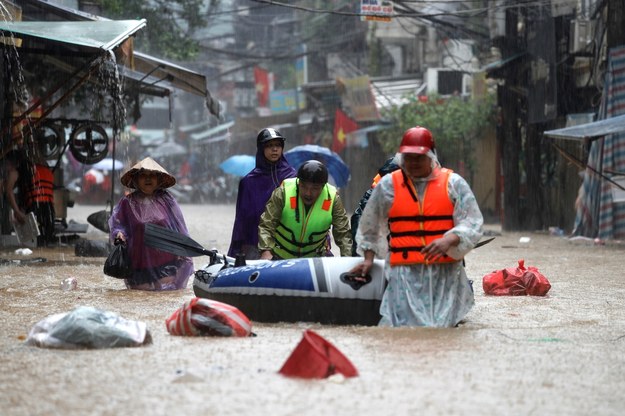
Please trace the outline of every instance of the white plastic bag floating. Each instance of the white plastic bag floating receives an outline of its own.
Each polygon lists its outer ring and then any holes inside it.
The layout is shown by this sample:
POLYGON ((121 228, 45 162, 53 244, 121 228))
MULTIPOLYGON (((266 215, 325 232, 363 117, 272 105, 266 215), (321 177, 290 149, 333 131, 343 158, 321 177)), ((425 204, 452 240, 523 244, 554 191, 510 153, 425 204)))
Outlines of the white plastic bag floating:
POLYGON ((122 347, 133 347, 151 343, 151 336, 144 322, 128 320, 112 312, 102 310, 91 307, 81 306, 70 312, 51 315, 36 323, 29 333, 26 344, 47 348, 77 349, 82 348, 92 348, 96 349, 122 347))

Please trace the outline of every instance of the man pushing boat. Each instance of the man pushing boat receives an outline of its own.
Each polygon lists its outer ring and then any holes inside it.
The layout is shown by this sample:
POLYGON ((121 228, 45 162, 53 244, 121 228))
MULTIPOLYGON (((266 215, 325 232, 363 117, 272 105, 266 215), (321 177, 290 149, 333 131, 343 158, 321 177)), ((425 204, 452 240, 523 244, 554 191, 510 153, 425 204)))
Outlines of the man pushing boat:
POLYGON ((454 327, 462 320, 474 304, 474 294, 463 265, 464 256, 477 246, 482 234, 483 217, 471 188, 461 176, 441 166, 437 157, 434 138, 429 130, 420 126, 407 129, 403 136, 396 157, 400 169, 384 176, 373 190, 362 215, 356 236, 358 251, 364 255, 364 261, 350 272, 366 276, 375 258, 385 259, 385 276, 388 281, 380 309, 381 326, 411 326, 454 327))
POLYGON ((308 160, 298 170, 297 177, 284 180, 281 186, 274 190, 261 217, 259 227, 259 250, 262 259, 286 259, 304 257, 322 257, 330 254, 327 237, 331 227, 334 240, 340 251, 341 256, 350 256, 352 241, 348 216, 336 188, 328 183, 328 170, 320 161, 308 160))

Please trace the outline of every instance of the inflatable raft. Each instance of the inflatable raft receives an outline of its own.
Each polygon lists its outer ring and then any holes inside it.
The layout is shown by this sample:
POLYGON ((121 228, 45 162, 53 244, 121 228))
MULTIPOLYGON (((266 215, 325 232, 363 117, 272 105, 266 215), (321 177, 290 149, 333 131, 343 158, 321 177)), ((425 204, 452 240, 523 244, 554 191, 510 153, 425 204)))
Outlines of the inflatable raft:
POLYGON ((376 259, 366 283, 356 280, 347 272, 361 262, 362 258, 342 257, 304 258, 272 261, 262 260, 249 261, 244 265, 234 267, 233 259, 220 255, 211 257, 212 262, 195 272, 193 289, 196 296, 215 300, 235 306, 252 320, 260 322, 296 322, 301 321, 343 325, 377 325, 380 318, 379 309, 385 286, 383 275, 384 261, 376 259))
MULTIPOLYGON (((365 283, 361 282, 348 272, 364 259, 356 257, 337 257, 307 258, 273 261, 250 260, 247 264, 237 264, 236 260, 212 250, 207 250, 190 237, 148 222, 145 226, 145 245, 181 256, 195 256, 204 255, 210 257, 211 262, 195 272, 193 287, 196 297, 212 299, 235 306, 251 319, 260 322, 296 322, 301 321, 348 325, 377 325, 380 318, 379 309, 386 283, 383 275, 384 261, 376 259, 365 283)), ((496 237, 477 243, 475 248, 485 245, 496 237)))
POLYGON ((250 319, 260 322, 296 322, 300 321, 347 325, 377 325, 380 319, 379 309, 386 282, 383 276, 384 261, 376 259, 364 283, 358 277, 352 276, 348 272, 364 259, 356 257, 339 257, 305 258, 273 261, 261 260, 239 262, 214 250, 207 250, 188 236, 148 222, 145 226, 145 245, 180 256, 209 256, 211 262, 195 272, 193 290, 197 297, 212 299, 237 307, 250 319))

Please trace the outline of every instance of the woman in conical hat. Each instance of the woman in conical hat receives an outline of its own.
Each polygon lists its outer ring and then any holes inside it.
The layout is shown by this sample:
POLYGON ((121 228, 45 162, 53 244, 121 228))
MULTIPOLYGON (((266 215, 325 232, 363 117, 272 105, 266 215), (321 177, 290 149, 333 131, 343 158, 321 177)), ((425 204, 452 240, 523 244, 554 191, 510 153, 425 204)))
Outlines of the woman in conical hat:
POLYGON ((128 170, 121 178, 122 185, 132 189, 137 189, 137 182, 136 184, 137 175, 143 172, 153 172, 158 178, 158 180, 162 189, 168 188, 176 184, 176 179, 170 174, 160 165, 150 157, 146 157, 146 158, 137 163, 128 170))
POLYGON ((175 178, 151 158, 147 157, 130 168, 121 178, 121 184, 134 191, 123 197, 115 207, 109 220, 111 241, 121 240, 126 242, 134 271, 132 276, 124 281, 129 289, 154 290, 173 290, 185 288, 189 278, 193 271, 193 263, 190 257, 177 256, 144 245, 144 224, 151 223, 188 235, 188 231, 180 208, 176 200, 166 189, 176 184, 175 178))

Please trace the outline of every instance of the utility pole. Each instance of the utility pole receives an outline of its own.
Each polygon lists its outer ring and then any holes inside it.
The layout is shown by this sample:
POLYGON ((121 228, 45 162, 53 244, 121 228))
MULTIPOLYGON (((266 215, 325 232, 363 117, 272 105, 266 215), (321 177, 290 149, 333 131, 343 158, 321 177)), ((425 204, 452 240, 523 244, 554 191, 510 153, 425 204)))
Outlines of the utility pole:
POLYGON ((607 27, 607 44, 608 48, 625 45, 625 0, 608 0, 607 27))
MULTIPOLYGON (((521 140, 519 120, 522 103, 521 91, 517 87, 522 75, 522 64, 513 63, 505 72, 504 83, 498 87, 498 101, 501 107, 502 125, 498 132, 498 140, 501 151, 501 165, 503 180, 502 229, 508 231, 518 230, 520 225, 519 194, 520 187, 519 158, 521 151, 521 140)), ((509 8, 506 12, 506 30, 501 47, 502 56, 504 60, 513 56, 519 52, 517 27, 519 8, 509 8)))

